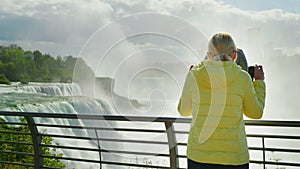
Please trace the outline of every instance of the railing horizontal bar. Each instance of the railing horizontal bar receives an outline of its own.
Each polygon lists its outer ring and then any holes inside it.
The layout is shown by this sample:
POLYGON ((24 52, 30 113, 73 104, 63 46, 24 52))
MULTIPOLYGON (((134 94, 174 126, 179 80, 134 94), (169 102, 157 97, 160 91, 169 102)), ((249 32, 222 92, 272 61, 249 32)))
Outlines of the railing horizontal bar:
POLYGON ((168 142, 158 141, 149 141, 139 140, 135 140, 119 139, 112 139, 102 138, 97 139, 101 141, 105 141, 120 142, 135 143, 150 144, 159 144, 168 145, 168 142))
POLYGON ((64 125, 60 125, 46 124, 36 124, 37 126, 46 127, 60 128, 64 128, 81 129, 85 129, 100 130, 117 131, 122 131, 139 132, 151 132, 160 133, 164 133, 167 131, 163 130, 158 130, 142 129, 138 129, 122 128, 109 128, 93 127, 78 126, 74 126, 68 125, 69 126, 64 125))
POLYGON ((41 136, 46 137, 50 137, 63 138, 68 139, 66 138, 73 139, 88 140, 96 140, 96 138, 89 137, 77 136, 62 135, 50 134, 38 134, 41 136))
MULTIPOLYGON (((247 134, 247 137, 277 137, 288 138, 299 139, 300 137, 300 136, 292 136, 278 135, 271 135, 257 134, 247 134)), ((189 131, 175 131, 175 133, 182 134, 189 134, 189 131)))
POLYGON ((268 151, 281 152, 296 153, 300 153, 300 150, 298 149, 288 149, 274 148, 267 148, 263 149, 262 147, 249 147, 250 150, 263 150, 268 151))
POLYGON ((4 140, 0 140, 0 143, 13 144, 25 145, 29 145, 33 146, 33 143, 27 142, 20 142, 10 141, 4 140))
POLYGON ((177 155, 178 158, 187 158, 187 156, 185 155, 177 155))
POLYGON ((263 161, 255 160, 249 160, 250 163, 261 164, 265 163, 263 161))
POLYGON ((108 141, 117 142, 121 142, 136 143, 153 144, 166 144, 167 146, 168 142, 156 141, 152 141, 136 140, 119 139, 100 138, 99 139, 92 137, 88 137, 72 136, 59 135, 51 134, 39 134, 42 136, 52 137, 59 138, 67 138, 76 139, 93 140, 108 141))
POLYGON ((27 125, 27 123, 17 122, 0 122, 0 125, 4 124, 11 125, 27 125))
POLYGON ((40 168, 43 169, 62 169, 60 168, 54 167, 44 166, 40 168))
POLYGON ((108 130, 117 131, 121 131, 136 132, 140 132, 155 133, 166 133, 166 131, 164 130, 159 130, 143 129, 136 129, 122 128, 123 129, 119 128, 100 128, 96 130, 108 130))
POLYGON ((175 133, 182 134, 189 134, 189 131, 176 131, 175 129, 175 133))
POLYGON ((0 164, 5 164, 16 165, 21 166, 34 167, 34 164, 24 163, 13 162, 7 161, 0 161, 0 164))
MULTIPOLYGON (((152 117, 146 116, 148 117, 134 116, 126 116, 104 115, 85 115, 71 114, 51 113, 29 112, 4 111, 0 111, 0 115, 17 116, 27 116, 34 117, 55 118, 61 118, 80 119, 101 120, 105 120, 126 121, 143 121, 147 122, 151 121, 156 122, 168 122, 185 123, 189 123, 191 122, 191 118, 185 118, 163 117, 152 117)), ((245 120, 245 124, 248 125, 264 126, 295 127, 300 127, 300 122, 298 121, 270 121, 262 120, 258 121, 252 120, 245 120)))
POLYGON ((300 122, 298 121, 272 121, 258 120, 260 121, 256 120, 245 120, 245 124, 249 126, 261 126, 278 127, 300 127, 300 122))
POLYGON ((10 134, 14 134, 25 135, 30 135, 30 133, 26 132, 10 131, 2 130, 0 130, 0 133, 10 134))
POLYGON ((187 146, 187 143, 177 143, 177 145, 182 146, 187 146))
POLYGON ((10 151, 0 150, 0 153, 11 154, 16 154, 30 156, 34 156, 34 154, 32 153, 19 152, 15 151, 10 151))
POLYGON ((293 136, 279 135, 269 135, 255 134, 248 134, 247 137, 258 137, 262 138, 262 137, 266 138, 270 138, 285 139, 300 139, 300 136, 293 136))
MULTIPOLYGON (((278 135, 272 135, 256 134, 247 134, 247 137, 256 137, 260 138, 263 137, 268 138, 272 138, 287 139, 300 139, 300 136, 294 136, 278 135)), ((175 131, 175 133, 185 134, 189 134, 189 132, 179 131, 175 131)))
POLYGON ((54 113, 50 113, 30 112, 25 112, 5 111, 0 111, 0 115, 20 116, 38 117, 51 118, 58 118, 77 119, 96 120, 105 120, 124 121, 131 121, 150 122, 172 122, 176 121, 178 123, 190 123, 191 119, 189 118, 183 118, 163 117, 155 117, 145 116, 147 117, 141 116, 125 116, 105 115, 96 115, 76 114, 68 114, 54 113))
POLYGON ((162 154, 143 152, 136 152, 128 151, 112 150, 99 150, 102 152, 111 153, 115 153, 128 154, 143 155, 154 156, 169 157, 169 154, 162 154))
POLYGON ((264 148, 260 147, 249 147, 249 150, 266 150, 264 148))
POLYGON ((265 161, 251 160, 249 161, 250 163, 263 164, 275 165, 282 166, 292 166, 296 167, 300 166, 300 164, 298 163, 281 162, 266 161, 264 162, 265 161))
MULTIPOLYGON (((100 152, 113 153, 128 154, 145 155, 154 156, 158 156, 169 157, 169 154, 159 154, 155 153, 141 152, 125 151, 117 150, 113 150, 101 149, 100 152)), ((99 149, 97 148, 91 148, 75 147, 67 146, 51 145, 47 145, 43 144, 40 146, 46 147, 59 148, 64 149, 77 150, 86 151, 90 151, 99 152, 99 149)))

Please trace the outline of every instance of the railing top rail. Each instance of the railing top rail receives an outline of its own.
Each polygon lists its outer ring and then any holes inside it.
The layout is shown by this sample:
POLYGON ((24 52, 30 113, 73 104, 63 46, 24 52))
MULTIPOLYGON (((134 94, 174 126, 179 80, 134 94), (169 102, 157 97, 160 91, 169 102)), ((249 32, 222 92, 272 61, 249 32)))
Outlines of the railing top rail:
POLYGON ((26 112, 6 111, 0 111, 0 115, 22 116, 35 117, 54 118, 59 118, 76 119, 95 120, 107 120, 126 121, 139 121, 144 122, 142 121, 149 122, 149 121, 156 122, 173 122, 175 121, 181 123, 190 123, 191 119, 192 118, 183 118, 165 117, 161 117, 141 116, 129 116, 109 115, 102 115, 82 114, 74 114, 50 113, 30 112, 26 112))
MULTIPOLYGON (((55 113, 51 113, 29 112, 7 111, 0 111, 0 115, 22 116, 33 117, 54 118, 60 118, 75 119, 96 120, 108 120, 113 121, 111 120, 120 121, 131 121, 150 122, 148 121, 155 122, 168 122, 185 123, 189 123, 191 122, 191 118, 186 118, 166 117, 162 117, 140 116, 130 116, 108 115, 102 115, 80 114, 75 114, 55 113)), ((300 121, 287 121, 255 120, 245 120, 245 124, 247 125, 260 126, 269 126, 288 127, 300 127, 300 121)))
POLYGON ((249 125, 262 126, 274 126, 274 127, 278 126, 283 127, 300 127, 300 121, 279 121, 275 120, 277 121, 271 120, 273 121, 269 120, 245 120, 245 124, 249 125))

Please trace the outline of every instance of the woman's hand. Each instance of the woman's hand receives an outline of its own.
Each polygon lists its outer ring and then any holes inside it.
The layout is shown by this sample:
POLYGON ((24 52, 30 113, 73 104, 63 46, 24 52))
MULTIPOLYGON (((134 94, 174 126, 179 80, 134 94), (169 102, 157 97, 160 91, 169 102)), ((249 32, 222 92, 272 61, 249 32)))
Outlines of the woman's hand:
POLYGON ((264 80, 265 79, 264 74, 263 68, 262 65, 255 65, 254 72, 254 79, 257 80, 264 80))

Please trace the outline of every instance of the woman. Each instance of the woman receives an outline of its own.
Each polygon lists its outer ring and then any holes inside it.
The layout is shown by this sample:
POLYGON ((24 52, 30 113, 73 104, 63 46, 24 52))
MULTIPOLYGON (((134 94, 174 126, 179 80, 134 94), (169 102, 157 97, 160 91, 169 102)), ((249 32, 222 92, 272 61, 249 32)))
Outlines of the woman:
POLYGON ((215 169, 238 168, 244 169, 249 168, 249 155, 243 118, 243 114, 250 118, 257 119, 262 117, 265 101, 265 91, 264 74, 262 66, 255 66, 254 83, 247 72, 241 69, 235 62, 237 55, 237 48, 231 36, 225 33, 218 33, 211 38, 208 45, 207 60, 192 68, 187 75, 178 107, 179 113, 183 116, 188 116, 192 115, 192 119, 187 149, 188 165, 189 169, 199 168, 203 169, 211 168, 215 169))

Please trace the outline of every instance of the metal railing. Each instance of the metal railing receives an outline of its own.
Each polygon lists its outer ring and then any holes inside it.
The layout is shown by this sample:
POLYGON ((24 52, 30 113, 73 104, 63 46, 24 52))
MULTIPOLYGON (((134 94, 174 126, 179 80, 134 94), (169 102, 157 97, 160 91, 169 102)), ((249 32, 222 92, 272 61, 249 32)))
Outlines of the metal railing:
MULTIPOLYGON (((24 135, 31 136, 33 142, 26 142, 15 140, 6 140, 0 137, 0 152, 1 156, 11 154, 33 158, 32 163, 24 163, 21 161, 0 161, 0 166, 20 166, 26 168, 34 168, 38 169, 43 168, 58 168, 44 164, 45 158, 59 160, 67 165, 76 166, 88 166, 88 164, 95 164, 96 168, 105 168, 109 166, 115 166, 127 168, 166 168, 177 169, 186 168, 186 153, 185 155, 190 118, 146 117, 105 115, 83 115, 51 113, 15 112, 0 111, 0 116, 10 120, 0 122, 0 125, 19 126, 28 126, 30 132, 11 131, 1 130, 0 134, 24 135), (25 146, 33 146, 33 152, 31 153, 8 151, 3 148, 2 144, 25 146), (45 154, 43 151, 44 148, 57 150, 63 152, 63 156, 45 154), (53 138, 55 142, 48 144, 42 142, 43 137, 48 137, 53 138), (26 120, 21 121, 22 118, 26 120)), ((250 164, 265 168, 269 166, 300 167, 300 122, 294 121, 245 121, 248 140, 253 145, 249 145, 250 155, 250 164), (281 157, 277 158, 273 157, 287 153, 287 161, 281 157)))

